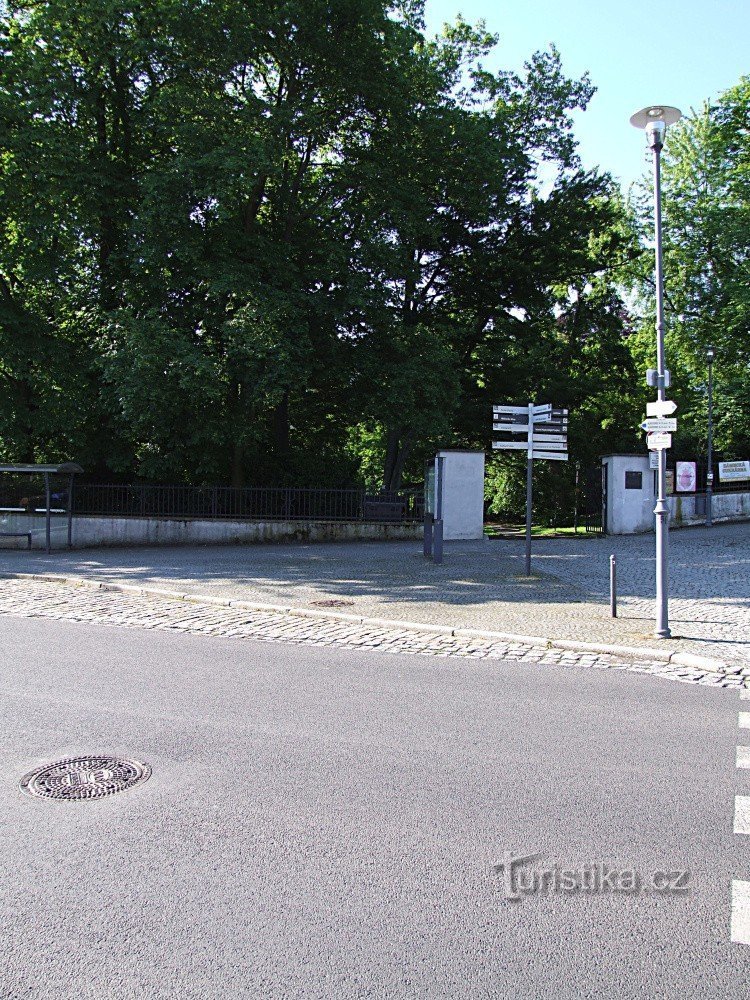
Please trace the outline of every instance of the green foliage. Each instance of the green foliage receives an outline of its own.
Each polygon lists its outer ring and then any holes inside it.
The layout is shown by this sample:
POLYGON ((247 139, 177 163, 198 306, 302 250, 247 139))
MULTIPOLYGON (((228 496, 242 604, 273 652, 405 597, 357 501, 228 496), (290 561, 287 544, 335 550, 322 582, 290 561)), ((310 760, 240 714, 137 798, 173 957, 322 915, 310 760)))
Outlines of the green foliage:
MULTIPOLYGON (((674 442, 676 457, 692 458, 705 453, 707 438, 707 347, 714 346, 715 445, 724 459, 747 458, 750 452, 750 255, 750 78, 746 77, 723 94, 715 105, 707 104, 668 131, 663 172, 665 243, 664 247, 667 324, 667 362, 672 374, 672 394, 678 403, 679 432, 674 442)), ((650 269, 648 254, 635 278, 641 304, 641 330, 633 345, 640 368, 653 365, 653 282, 650 269)), ((635 207, 638 223, 645 242, 653 223, 645 189, 635 207)))
MULTIPOLYGON (((3 130, 0 152, 0 355, 2 446, 5 459, 77 458, 95 475, 204 482, 365 483, 372 488, 420 481, 424 459, 438 446, 490 447, 492 402, 548 398, 578 414, 570 432, 575 456, 587 463, 631 436, 613 415, 628 412, 634 360, 623 338, 626 314, 615 288, 622 265, 633 254, 633 236, 611 180, 579 168, 570 117, 594 93, 589 81, 566 79, 557 50, 533 54, 523 74, 489 73, 482 65, 497 39, 459 19, 435 39, 423 35, 423 5, 417 0, 211 0, 195 5, 179 0, 26 0, 3 6, 0 96, 3 130), (554 181, 541 195, 540 164, 554 181)), ((570 474, 556 467, 540 474, 554 497, 570 474)), ((499 478, 494 506, 506 502, 499 478)))

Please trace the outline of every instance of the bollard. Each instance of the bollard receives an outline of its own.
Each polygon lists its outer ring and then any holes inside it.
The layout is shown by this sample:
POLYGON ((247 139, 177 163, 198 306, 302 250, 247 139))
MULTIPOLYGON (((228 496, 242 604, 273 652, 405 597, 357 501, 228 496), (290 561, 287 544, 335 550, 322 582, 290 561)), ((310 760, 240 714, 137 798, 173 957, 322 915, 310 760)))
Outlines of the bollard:
POLYGON ((442 519, 435 519, 433 527, 433 562, 436 564, 442 564, 443 558, 443 523, 442 519))
POLYGON ((610 554, 610 604, 611 616, 615 619, 617 616, 617 601, 616 578, 616 558, 614 554, 610 554))
POLYGON ((431 559, 433 555, 433 523, 434 519, 432 514, 426 511, 424 518, 424 530, 423 553, 425 558, 431 559))

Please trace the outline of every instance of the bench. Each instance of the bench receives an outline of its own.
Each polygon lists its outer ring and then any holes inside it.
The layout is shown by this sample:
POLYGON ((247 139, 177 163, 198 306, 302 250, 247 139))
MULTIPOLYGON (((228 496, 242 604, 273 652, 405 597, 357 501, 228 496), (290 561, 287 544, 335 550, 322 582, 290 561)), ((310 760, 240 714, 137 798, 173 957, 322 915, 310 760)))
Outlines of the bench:
POLYGON ((32 543, 32 532, 28 531, 15 532, 7 531, 0 531, 0 537, 27 537, 27 547, 30 551, 32 543))

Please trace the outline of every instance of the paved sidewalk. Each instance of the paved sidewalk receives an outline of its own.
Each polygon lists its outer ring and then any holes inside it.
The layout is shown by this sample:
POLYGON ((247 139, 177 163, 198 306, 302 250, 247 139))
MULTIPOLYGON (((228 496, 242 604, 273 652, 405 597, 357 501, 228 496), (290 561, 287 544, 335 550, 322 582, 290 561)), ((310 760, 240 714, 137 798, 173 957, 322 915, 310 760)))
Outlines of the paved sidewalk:
MULTIPOLYGON (((109 582, 166 587, 190 594, 203 594, 311 610, 325 608, 398 622, 412 621, 458 628, 472 628, 575 641, 654 647, 654 539, 650 536, 537 540, 534 544, 534 578, 523 576, 523 541, 506 541, 446 544, 444 565, 437 567, 423 559, 420 544, 412 542, 181 548, 98 549, 45 554, 7 551, 0 553, 0 573, 53 573, 109 582), (610 619, 608 603, 608 565, 610 552, 617 555, 620 598, 618 619, 610 619)), ((750 524, 678 530, 671 533, 671 621, 674 637, 668 644, 678 651, 711 656, 744 666, 750 665, 750 524)))
POLYGON ((485 659, 501 666, 504 661, 527 662, 562 668, 580 667, 635 672, 691 684, 736 689, 750 689, 750 667, 728 666, 712 670, 708 665, 689 665, 658 658, 637 658, 581 650, 550 647, 545 641, 517 641, 513 639, 456 632, 407 628, 377 620, 336 620, 319 614, 308 616, 301 609, 290 613, 257 610, 220 602, 227 599, 174 599, 157 592, 109 590, 123 585, 73 585, 32 578, 6 579, 0 587, 0 616, 53 619, 59 621, 194 634, 310 646, 458 658, 485 659))

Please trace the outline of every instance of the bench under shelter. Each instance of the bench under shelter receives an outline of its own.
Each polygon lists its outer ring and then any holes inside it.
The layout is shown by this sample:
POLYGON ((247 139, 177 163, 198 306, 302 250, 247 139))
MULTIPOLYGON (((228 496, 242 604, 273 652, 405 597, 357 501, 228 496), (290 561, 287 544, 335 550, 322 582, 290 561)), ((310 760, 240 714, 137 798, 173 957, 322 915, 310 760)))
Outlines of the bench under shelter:
POLYGON ((67 528, 67 547, 72 548, 73 493, 75 476, 83 473, 83 469, 76 463, 67 462, 58 464, 34 464, 0 465, 0 538, 5 537, 27 538, 28 548, 32 548, 32 537, 41 531, 37 527, 43 517, 46 553, 51 551, 53 521, 65 520, 67 528))

